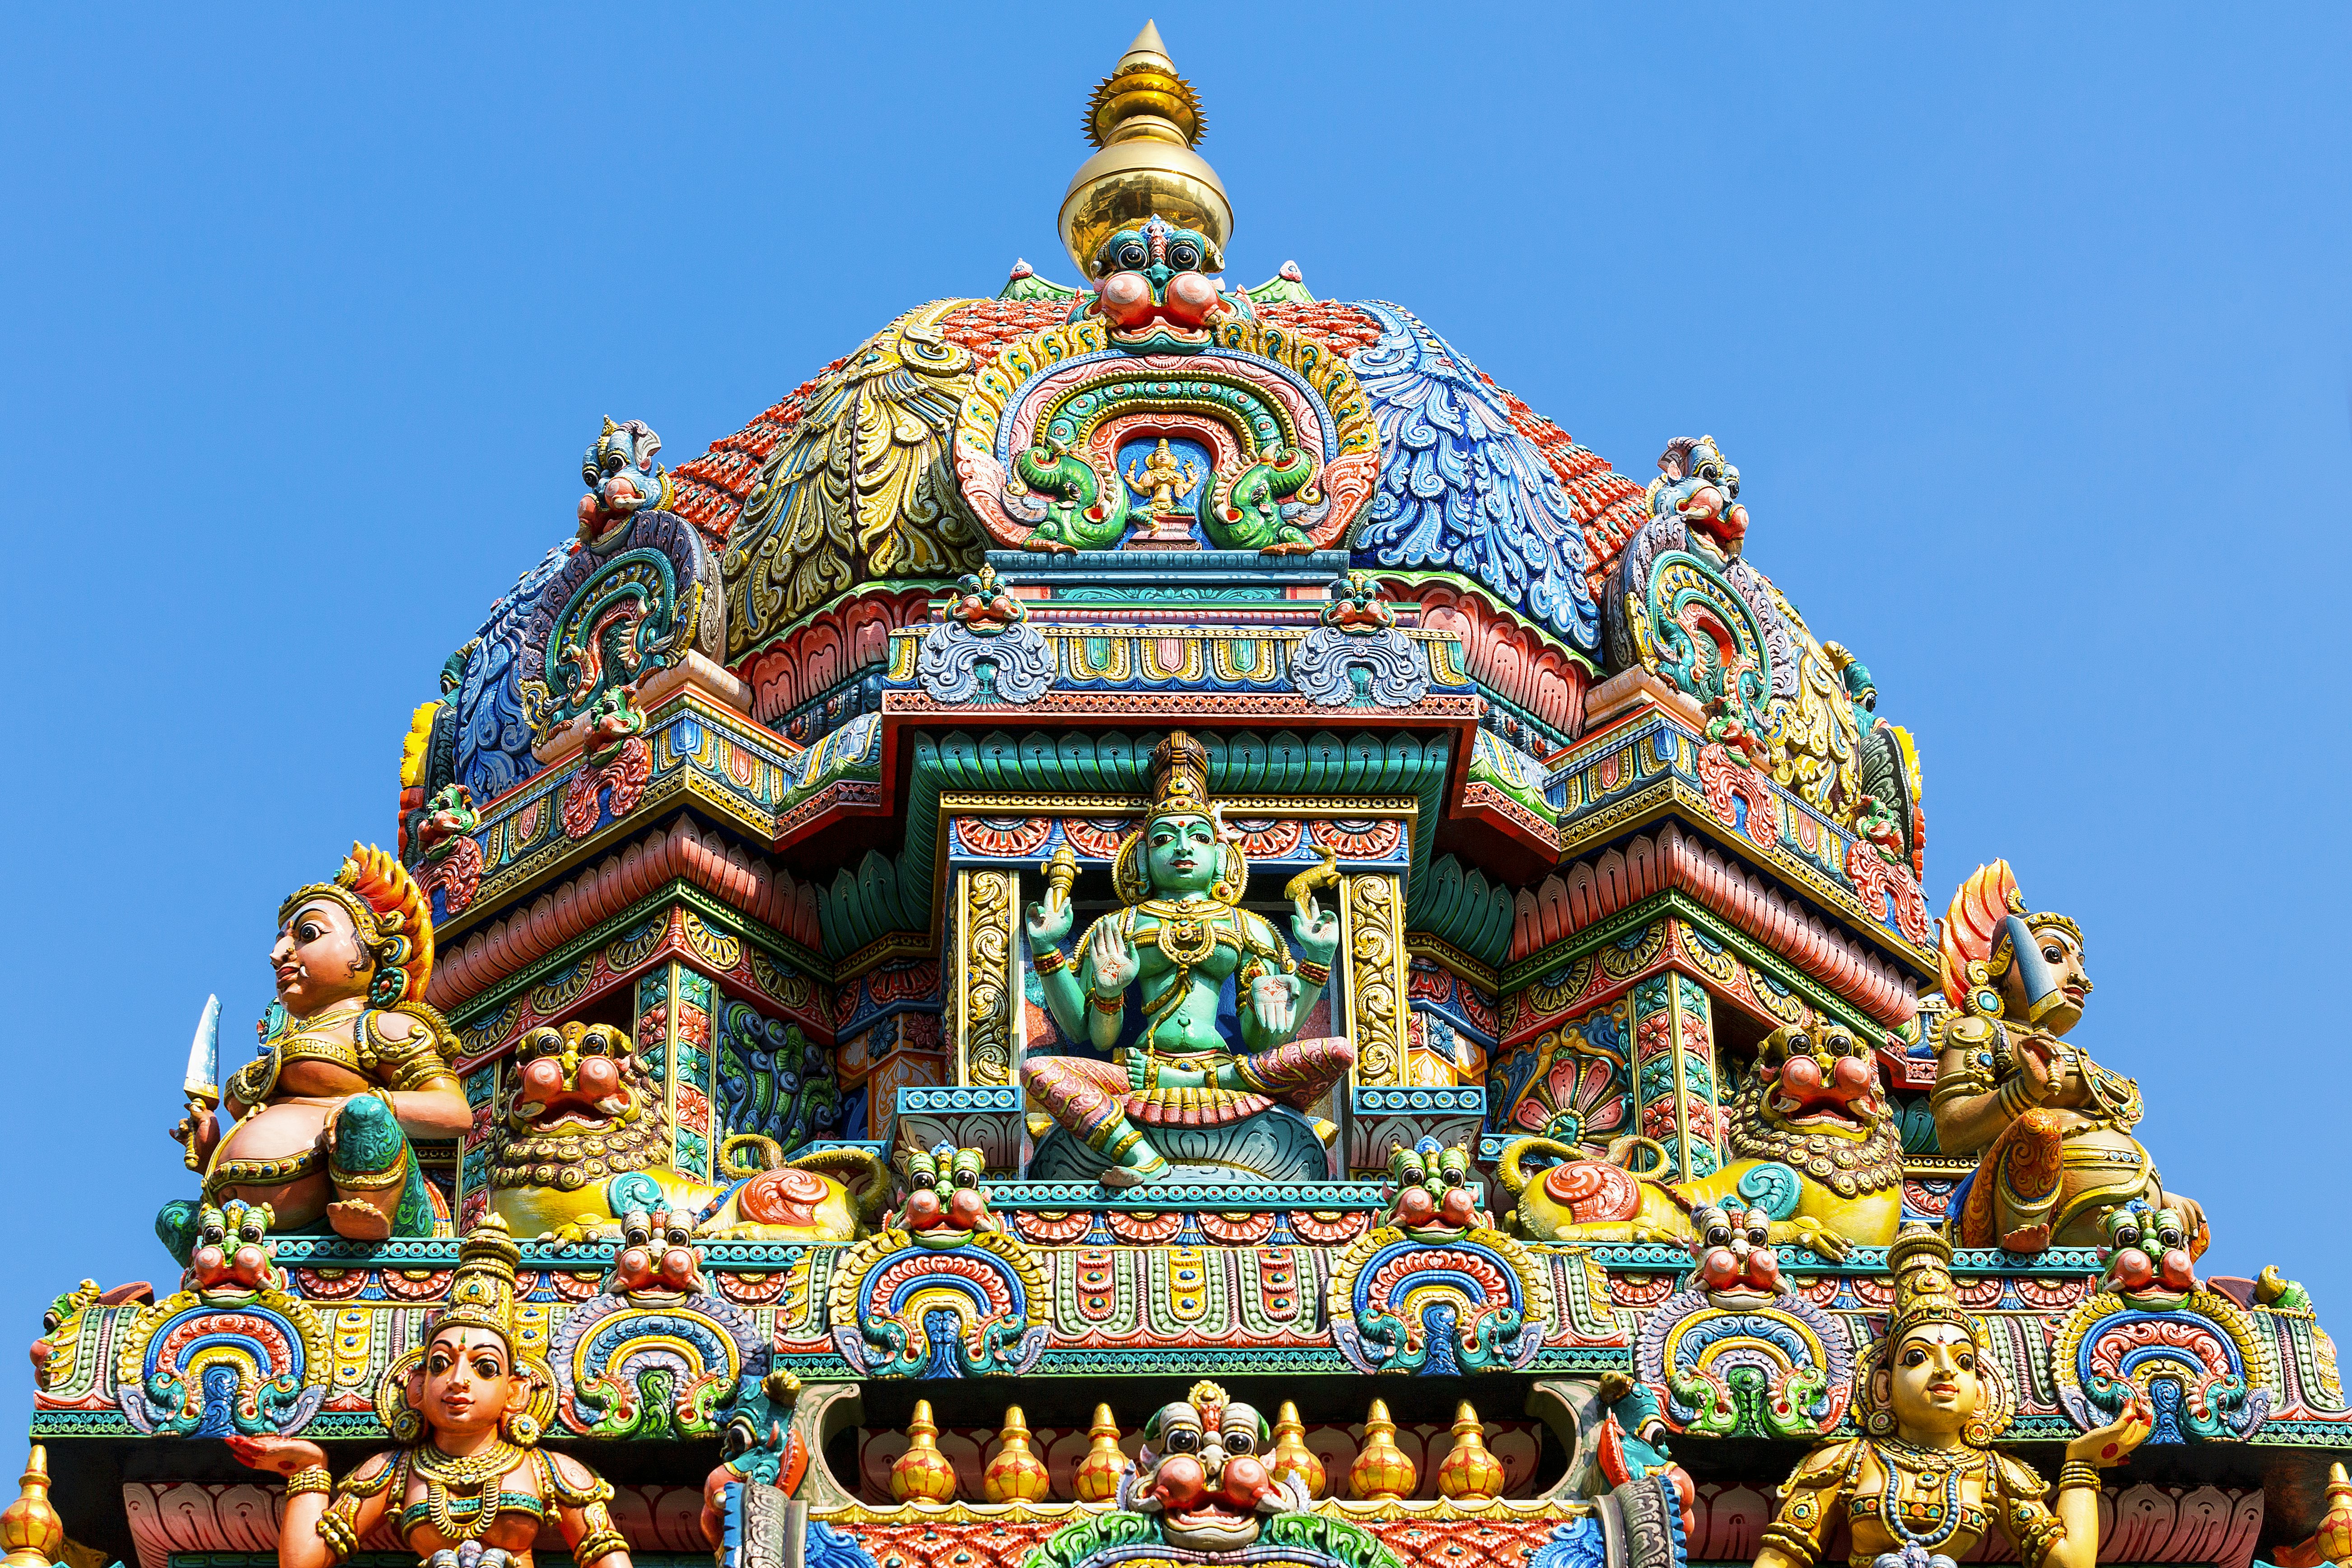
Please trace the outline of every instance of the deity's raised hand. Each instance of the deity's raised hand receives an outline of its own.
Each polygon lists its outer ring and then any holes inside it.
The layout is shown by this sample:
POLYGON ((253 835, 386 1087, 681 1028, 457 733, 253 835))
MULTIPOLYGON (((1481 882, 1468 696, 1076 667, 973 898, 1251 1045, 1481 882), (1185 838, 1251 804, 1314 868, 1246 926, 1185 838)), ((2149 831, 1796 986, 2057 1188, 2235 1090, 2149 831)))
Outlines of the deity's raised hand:
POLYGON ((1031 904, 1026 913, 1025 929, 1034 947, 1058 943, 1069 931, 1073 923, 1073 910, 1066 890, 1056 886, 1049 886, 1042 902, 1031 904))
POLYGON ((1270 973, 1257 976, 1252 987, 1252 1000, 1263 1026, 1275 1034, 1287 1033, 1294 1026, 1297 1003, 1303 985, 1297 976, 1270 973))
POLYGON ((1292 936, 1309 959, 1318 963, 1328 963, 1339 941, 1339 920, 1336 910, 1324 910, 1310 890, 1300 900, 1291 921, 1292 936))
POLYGON ((2152 1414, 2145 1398, 2135 1392, 2117 1421, 2082 1435, 2070 1441, 2065 1449, 2067 1459, 2086 1461, 2101 1468, 2121 1464, 2152 1432, 2152 1414))
POLYGON ((1124 991, 1139 975, 1140 965, 1138 952, 1112 922, 1106 921, 1097 927, 1090 941, 1089 958, 1093 979, 1092 988, 1097 995, 1108 996, 1124 991))

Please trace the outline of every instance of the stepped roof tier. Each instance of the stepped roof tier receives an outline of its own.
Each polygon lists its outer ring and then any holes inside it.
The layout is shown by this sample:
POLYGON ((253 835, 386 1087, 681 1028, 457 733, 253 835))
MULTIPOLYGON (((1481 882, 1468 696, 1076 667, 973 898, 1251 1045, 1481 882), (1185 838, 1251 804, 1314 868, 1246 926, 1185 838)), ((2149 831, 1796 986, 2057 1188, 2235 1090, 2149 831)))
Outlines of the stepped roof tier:
POLYGON ((1055 211, 1074 283, 1016 264, 996 297, 919 303, 704 452, 668 468, 646 423, 604 419, 585 455, 576 524, 449 657, 402 748, 398 814, 280 909, 257 1056, 222 1062, 215 1010, 189 1056, 186 1187, 157 1216, 178 1286, 66 1289, 35 1346, 34 1458, 0 1530, 10 1564, 134 1561, 148 1568, 367 1562, 806 1564, 813 1568, 1365 1568, 1860 1563, 2313 1563, 2352 1560, 2352 1423, 2333 1345, 2300 1286, 2198 1272, 2218 1215, 2164 1184, 2125 1046, 2099 1033, 2083 931, 2001 861, 1930 894, 1920 753, 1853 653, 1811 629, 1767 572, 1777 519, 1748 516, 1738 470, 1710 436, 1667 439, 1646 483, 1612 469, 1398 303, 1318 300, 1295 265, 1251 288, 1223 274, 1238 214, 1200 148, 1203 107, 1150 25, 1086 102, 1087 154, 1055 211))

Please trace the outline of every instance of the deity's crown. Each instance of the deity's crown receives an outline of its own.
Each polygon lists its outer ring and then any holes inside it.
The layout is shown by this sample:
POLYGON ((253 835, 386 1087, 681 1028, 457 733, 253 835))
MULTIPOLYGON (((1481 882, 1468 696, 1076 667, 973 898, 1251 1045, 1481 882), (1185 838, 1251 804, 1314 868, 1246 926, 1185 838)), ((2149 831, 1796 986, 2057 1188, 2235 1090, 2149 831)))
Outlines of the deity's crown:
POLYGON ((1887 1329, 1886 1342, 1894 1344, 1913 1330, 1927 1324, 1949 1323, 1975 1334, 1976 1322, 1961 1305, 1951 1272, 1952 1248, 1943 1235, 1922 1225, 1907 1226, 1888 1249, 1886 1260, 1893 1280, 1895 1309, 1887 1329))
POLYGON ((492 1212, 463 1238, 448 1303, 434 1319, 430 1332, 436 1333, 452 1327, 481 1328, 498 1333, 514 1352, 514 1307, 520 1251, 502 1217, 492 1212))
POLYGON ((1154 817, 1188 814, 1211 816, 1213 809, 1207 788, 1208 754, 1202 744, 1187 731, 1174 730, 1152 752, 1149 770, 1154 794, 1148 816, 1154 817))
POLYGON ((424 999, 435 954, 429 901, 398 859, 376 847, 354 843, 331 882, 313 883, 299 888, 281 904, 278 918, 281 927, 303 904, 322 897, 341 905, 351 915, 361 943, 373 956, 377 972, 368 997, 371 1005, 385 1008, 424 999))

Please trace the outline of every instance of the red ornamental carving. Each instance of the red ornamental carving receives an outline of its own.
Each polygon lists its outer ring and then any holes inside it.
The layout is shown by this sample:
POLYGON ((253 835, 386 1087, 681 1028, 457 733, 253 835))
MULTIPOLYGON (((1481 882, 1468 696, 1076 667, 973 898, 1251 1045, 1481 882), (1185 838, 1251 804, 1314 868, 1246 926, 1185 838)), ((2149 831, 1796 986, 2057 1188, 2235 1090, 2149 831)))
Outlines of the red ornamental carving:
POLYGON ((931 597, 923 590, 869 595, 812 617, 798 629, 751 657, 737 670, 752 689, 752 715, 764 723, 775 723, 803 705, 818 699, 864 670, 884 667, 888 660, 890 631, 929 620, 931 597))
POLYGON ((1664 889, 1681 889, 1890 1028, 1898 1027, 1917 1014, 1917 1000, 1909 984, 1861 945, 1786 900, 1697 837, 1671 824, 1587 861, 1580 861, 1518 896, 1509 962, 1516 963, 1664 889))
POLYGON ((824 1179, 811 1172, 788 1167, 760 1173, 739 1194, 739 1210, 744 1218, 758 1224, 807 1229, 816 1225, 815 1208, 825 1200, 829 1188, 824 1179))
POLYGON ((992 857, 1026 857, 1041 849, 1052 834, 1053 819, 1049 817, 1020 818, 996 817, 979 818, 964 817, 956 820, 955 827, 959 842, 967 853, 992 857))
POLYGON ((1226 825, 1239 835, 1244 853, 1254 859, 1276 859, 1290 854, 1297 847, 1305 826, 1297 819, 1228 818, 1226 825))
POLYGON ((478 889, 483 863, 480 847, 473 837, 461 836, 447 841, 445 852, 417 867, 413 879, 428 899, 436 889, 444 893, 446 916, 454 916, 470 906, 478 889))
POLYGON ((1309 839, 1318 848, 1328 847, 1354 858, 1381 858, 1394 853, 1402 842, 1403 826, 1394 818, 1369 820, 1343 819, 1318 819, 1309 824, 1309 839))
POLYGON ((1074 852, 1083 858, 1108 859, 1115 855, 1119 842, 1133 825, 1124 818, 1091 818, 1074 817, 1062 819, 1064 833, 1074 852))
POLYGON ((1845 863, 1846 873, 1864 906, 1874 913, 1890 908, 1898 928, 1908 940, 1923 945, 1930 940, 1931 929, 1925 900, 1907 866, 1890 861, 1867 841, 1857 838, 1849 845, 1845 863))
POLYGON ((578 840, 593 831, 602 817, 604 794, 609 788, 611 815, 616 819, 625 815, 639 801, 650 774, 650 752, 642 736, 631 736, 615 755, 601 764, 584 764, 566 785, 562 797, 562 818, 566 837, 578 840))
POLYGON ((1424 629, 1454 633, 1461 638, 1466 672, 1482 686, 1571 740, 1581 731, 1589 678, 1585 666, 1570 653, 1481 594, 1448 584, 1385 578, 1381 586, 1399 602, 1419 602, 1424 629))
POLYGON ((1776 847, 1781 837, 1780 802, 1763 774, 1733 758, 1727 749, 1719 743, 1702 746, 1697 752, 1696 768, 1709 812, 1727 826, 1738 826, 1738 802, 1746 802, 1747 815, 1744 834, 1761 847, 1776 847))

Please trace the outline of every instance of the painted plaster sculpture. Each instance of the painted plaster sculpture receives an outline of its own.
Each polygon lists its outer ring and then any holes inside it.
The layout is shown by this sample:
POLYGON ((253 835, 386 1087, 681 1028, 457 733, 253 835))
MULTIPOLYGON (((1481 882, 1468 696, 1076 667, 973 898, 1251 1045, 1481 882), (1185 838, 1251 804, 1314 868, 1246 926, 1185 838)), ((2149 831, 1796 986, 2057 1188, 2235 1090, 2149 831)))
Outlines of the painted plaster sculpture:
POLYGON ((285 1478, 287 1496, 279 1528, 278 1561, 289 1568, 325 1568, 352 1552, 383 1521, 426 1564, 525 1565, 543 1522, 558 1528, 581 1568, 628 1568, 631 1554, 610 1518, 611 1488, 583 1464, 537 1447, 551 1415, 554 1379, 545 1365, 518 1352, 514 1322, 517 1250, 494 1217, 467 1238, 447 1305, 436 1316, 425 1346, 392 1363, 376 1391, 376 1408, 402 1447, 376 1454, 337 1483, 329 1475, 326 1452, 311 1441, 282 1436, 233 1437, 229 1446, 242 1463, 285 1478))
POLYGON ((1756 1562, 1759 1568, 1811 1568, 1841 1521, 1852 1530, 1849 1561, 1858 1568, 1947 1568, 1996 1531, 2008 1538, 2029 1568, 2093 1568, 2099 1544, 2099 1468, 2121 1463, 2149 1433, 2146 1415, 2135 1405, 2116 1421, 2069 1442, 2054 1510, 2043 1500, 2047 1484, 2029 1467, 1991 1447, 2014 1410, 2016 1396, 1995 1368, 1985 1327, 1960 1306, 1949 1271, 1951 1248, 1934 1232, 1913 1228, 1890 1251, 1895 1305, 1885 1336, 1855 1372, 1855 1404, 1864 1413, 1864 1436, 1818 1447, 1792 1472, 1756 1562))
POLYGON ((1727 1164, 1702 1183, 1668 1184, 1606 1161, 1576 1160, 1574 1147, 1541 1138, 1517 1141, 1505 1154, 1499 1178, 1518 1197, 1517 1226, 1523 1234, 1555 1240, 1685 1241, 1696 1233, 1696 1215, 1705 1205, 1753 1205, 1768 1215, 1773 1246, 1801 1245, 1829 1259, 1843 1258, 1854 1245, 1883 1246, 1892 1240, 1901 1215, 1902 1163, 1881 1070, 1872 1053, 1843 1025, 1785 1026, 1767 1037, 1730 1106, 1727 1164), (1538 1175, 1527 1172, 1526 1160, 1544 1153, 1570 1158, 1538 1175))
MULTIPOLYGON (((268 1205, 281 1230, 326 1223, 338 1234, 361 1239, 431 1235, 446 1218, 410 1146, 411 1135, 452 1137, 470 1128, 474 1118, 448 1063, 454 1045, 439 1015, 423 1002, 433 963, 433 923, 416 885, 397 859, 356 844, 333 881, 299 888, 279 910, 279 934, 270 952, 278 1000, 258 1056, 222 1085, 222 1109, 236 1124, 225 1130, 212 1111, 194 1111, 172 1131, 202 1175, 205 1201, 268 1205)), ((167 1247, 184 1261, 193 1244, 199 1205, 184 1199, 166 1205, 156 1224, 167 1247)))
POLYGON ((2143 1111, 2138 1084, 2103 1067, 2066 1037, 2083 1017, 2090 990, 2080 929, 2063 914, 2029 912, 2007 861, 1996 861, 1969 876, 1955 895, 1942 932, 1942 979, 1951 1016, 1943 1029, 1933 1103, 1939 1143, 1948 1152, 1978 1154, 1979 1164, 1955 1210, 1958 1242, 2032 1253, 2053 1245, 2096 1245, 2109 1213, 2138 1200, 2174 1210, 2185 1226, 2190 1257, 2203 1252, 2209 1235, 2200 1205, 2166 1189, 2147 1151, 2132 1134, 2143 1111))
MULTIPOLYGON (((1797 613, 1716 442, 1675 440, 1648 491, 1493 380, 1414 310, 1317 297, 1294 264, 1254 289, 1223 279, 1234 212, 1201 145, 1201 103, 1147 26, 1087 105, 1088 155, 1059 210, 1076 288, 1016 265, 1002 290, 908 310, 689 460, 663 470, 649 428, 608 421, 583 468, 590 494, 419 689, 398 752, 397 857, 369 851, 287 904, 262 1060, 224 1076, 211 1005, 190 1051, 183 1145, 203 1184, 164 1214, 178 1284, 79 1282, 53 1296, 32 1348, 35 1457, 0 1527, 11 1568, 110 1561, 235 1568, 404 1548, 435 1568, 486 1568, 545 1553, 753 1568, 1648 1568, 1811 1561, 1844 1532, 1875 1568, 1933 1568, 2011 1537, 2027 1561, 2087 1568, 2096 1513, 2118 1563, 2311 1568, 2352 1551, 2352 1405, 2318 1303, 2284 1274, 2200 1277, 2207 1215, 2157 1179, 2136 1139, 2137 1091, 2071 1045, 2088 986, 2074 927, 2027 910, 2004 867, 1969 879, 1938 938, 1927 904, 1920 756, 1861 662, 1797 613), (2074 1451, 2055 1501, 1993 1439, 2074 1451), (1772 1528, 1765 1493, 1814 1445, 1772 1528), (371 1455, 339 1489, 311 1466, 371 1455)), ((1303 103, 1334 84, 1288 61, 1303 103)))
POLYGON ((1049 1010, 1066 1038, 1117 1056, 1110 1061, 1070 1055, 1035 1057, 1024 1068, 1024 1083, 1059 1126, 1096 1156, 1105 1183, 1128 1185, 1165 1176, 1172 1167, 1152 1133, 1222 1128, 1239 1140, 1246 1123, 1283 1108, 1308 1110, 1350 1066, 1355 1055, 1346 1039, 1295 1037, 1328 984, 1339 921, 1307 892, 1290 923, 1298 955, 1264 918, 1241 907, 1249 866, 1206 791, 1206 756, 1199 742, 1180 730, 1152 754, 1150 799, 1142 825, 1121 842, 1114 875, 1121 909, 1093 922, 1070 954, 1058 946, 1075 921, 1066 890, 1054 889, 1028 911, 1025 930, 1049 1010), (1221 1026, 1218 994, 1229 977, 1238 989, 1233 1026, 1221 1026))

